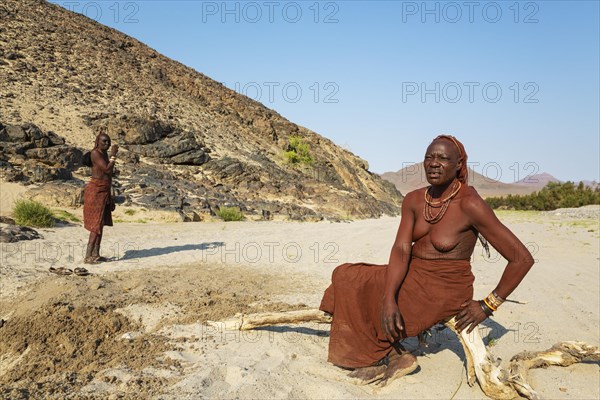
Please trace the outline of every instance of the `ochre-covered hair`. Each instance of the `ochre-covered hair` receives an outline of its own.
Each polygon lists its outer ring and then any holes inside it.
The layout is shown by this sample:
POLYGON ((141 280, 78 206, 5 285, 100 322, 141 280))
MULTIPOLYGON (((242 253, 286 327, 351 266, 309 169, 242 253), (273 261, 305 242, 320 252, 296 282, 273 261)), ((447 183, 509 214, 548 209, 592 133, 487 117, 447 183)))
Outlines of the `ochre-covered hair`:
MULTIPOLYGON (((465 149, 463 144, 457 139, 453 136, 449 135, 439 135, 433 140, 444 139, 449 140, 455 144, 458 149, 460 154, 459 158, 462 162, 462 166, 457 172, 457 178, 464 186, 468 186, 468 174, 467 161, 468 157, 465 149)), ((489 245, 484 236, 480 233, 478 233, 478 238, 480 241, 482 246, 485 251, 488 258, 490 258, 490 254, 489 245)))
POLYGON ((101 131, 96 137, 95 140, 94 149, 98 148, 100 139, 102 137, 108 137, 110 140, 110 138, 105 132, 101 131))
POLYGON ((440 139, 445 139, 450 141, 455 144, 459 152, 459 160, 462 161, 462 166, 457 172, 457 179, 464 185, 468 185, 468 174, 467 161, 468 157, 465 149, 463 144, 457 139, 453 136, 449 135, 438 135, 433 141, 440 139))

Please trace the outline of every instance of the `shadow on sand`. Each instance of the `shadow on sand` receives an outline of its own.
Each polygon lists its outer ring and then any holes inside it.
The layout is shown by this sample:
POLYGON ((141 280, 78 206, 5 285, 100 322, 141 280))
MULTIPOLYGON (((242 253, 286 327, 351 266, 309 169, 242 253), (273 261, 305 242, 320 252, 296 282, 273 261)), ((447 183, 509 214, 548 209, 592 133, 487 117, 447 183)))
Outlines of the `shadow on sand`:
POLYGON ((148 249, 134 250, 126 250, 121 260, 135 259, 162 255, 186 251, 202 250, 202 251, 224 246, 225 242, 206 242, 208 243, 182 245, 176 246, 156 247, 148 249))
POLYGON ((284 325, 259 327, 252 330, 261 331, 267 331, 272 332, 281 333, 285 334, 285 338, 292 342, 300 340, 301 335, 307 335, 319 337, 329 337, 330 332, 327 330, 319 329, 319 327, 329 327, 330 324, 326 323, 311 323, 312 326, 313 324, 316 328, 307 327, 291 326, 284 325))
MULTIPOLYGON (((429 354, 434 354, 446 349, 448 349, 455 353, 461 360, 465 361, 465 356, 463 347, 458 338, 450 329, 441 324, 439 324, 430 329, 431 336, 426 336, 426 344, 424 345, 419 343, 418 338, 414 337, 408 338, 401 342, 409 351, 418 356, 423 356, 429 354)), ((483 341, 486 346, 493 346, 492 341, 496 341, 508 333, 515 330, 507 328, 491 319, 487 319, 482 322, 478 328, 483 341)), ((516 336, 518 341, 518 334, 516 336)))

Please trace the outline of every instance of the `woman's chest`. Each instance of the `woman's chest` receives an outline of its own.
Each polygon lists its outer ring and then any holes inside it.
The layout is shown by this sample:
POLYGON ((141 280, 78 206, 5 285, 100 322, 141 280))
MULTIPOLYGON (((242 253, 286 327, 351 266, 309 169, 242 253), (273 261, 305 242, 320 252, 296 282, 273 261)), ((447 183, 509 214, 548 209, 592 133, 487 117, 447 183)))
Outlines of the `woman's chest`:
MULTIPOLYGON (((476 236, 466 216, 461 212, 458 204, 453 205, 451 204, 446 211, 441 219, 435 223, 428 223, 423 215, 417 216, 413 237, 413 241, 417 242, 426 237, 431 244, 439 251, 448 251, 456 247, 460 242, 476 236)), ((438 211, 434 209, 434 213, 438 211)))

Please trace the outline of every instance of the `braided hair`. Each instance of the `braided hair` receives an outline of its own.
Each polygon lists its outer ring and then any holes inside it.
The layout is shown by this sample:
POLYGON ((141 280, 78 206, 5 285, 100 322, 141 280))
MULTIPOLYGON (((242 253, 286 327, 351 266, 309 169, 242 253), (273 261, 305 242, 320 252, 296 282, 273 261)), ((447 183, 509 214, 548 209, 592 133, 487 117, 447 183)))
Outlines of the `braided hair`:
POLYGON ((457 139, 453 136, 449 135, 439 135, 433 140, 444 139, 453 142, 456 146, 459 152, 459 161, 462 161, 461 168, 457 171, 457 175, 456 177, 459 182, 464 185, 468 186, 468 174, 467 161, 468 157, 465 149, 463 144, 457 139))

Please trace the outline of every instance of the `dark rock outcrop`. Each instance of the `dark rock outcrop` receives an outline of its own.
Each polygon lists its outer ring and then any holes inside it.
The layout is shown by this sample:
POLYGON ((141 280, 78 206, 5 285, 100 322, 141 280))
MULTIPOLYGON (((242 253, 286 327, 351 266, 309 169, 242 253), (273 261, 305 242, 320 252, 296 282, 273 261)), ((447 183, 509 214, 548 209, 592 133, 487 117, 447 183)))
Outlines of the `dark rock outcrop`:
POLYGON ((72 171, 81 165, 82 151, 72 146, 66 145, 64 139, 52 132, 42 132, 36 125, 27 123, 20 125, 5 125, 0 122, 0 168, 4 180, 11 181, 21 181, 27 183, 42 183, 57 180, 72 180, 72 171))
POLYGON ((11 243, 23 240, 30 240, 39 239, 42 237, 38 232, 31 228, 10 224, 0 223, 0 243, 11 243))
POLYGON ((204 149, 202 144, 198 142, 195 136, 192 132, 183 132, 185 133, 174 134, 149 144, 127 146, 128 150, 136 154, 159 159, 160 162, 168 164, 193 165, 201 165, 210 160, 208 153, 209 149, 204 149))

